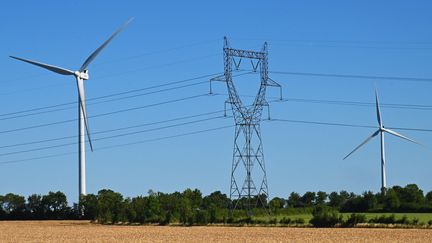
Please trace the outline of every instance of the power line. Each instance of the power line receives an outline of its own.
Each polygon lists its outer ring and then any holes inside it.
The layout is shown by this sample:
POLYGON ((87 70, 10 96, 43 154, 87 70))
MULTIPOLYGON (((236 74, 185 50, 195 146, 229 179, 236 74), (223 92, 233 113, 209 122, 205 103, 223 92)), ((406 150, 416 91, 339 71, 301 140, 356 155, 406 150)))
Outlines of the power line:
MULTIPOLYGON (((281 99, 277 97, 267 97, 275 99, 273 102, 294 102, 305 103, 324 104, 335 105, 358 106, 375 106, 375 103, 371 102, 350 101, 338 100, 316 99, 294 98, 285 98, 281 99)), ((423 110, 432 110, 432 105, 414 104, 389 103, 380 103, 380 106, 383 107, 397 109, 402 109, 423 110)), ((254 95, 244 95, 240 94, 239 97, 247 97, 254 98, 254 95)), ((211 95, 222 95, 227 96, 227 93, 214 93, 211 95)))
MULTIPOLYGON (((176 127, 188 125, 222 118, 226 118, 223 116, 216 116, 218 117, 214 117, 197 120, 169 125, 160 127, 148 129, 125 133, 109 136, 93 139, 93 141, 107 140, 115 138, 129 136, 143 133, 161 130, 176 127)), ((55 145, 47 146, 36 148, 23 150, 4 153, 0 153, 0 157, 4 156, 8 156, 10 155, 26 153, 44 150, 62 147, 74 145, 79 144, 76 142, 72 142, 70 143, 66 143, 55 145)))
MULTIPOLYGON (((130 70, 99 76, 97 78, 91 79, 93 80, 97 80, 103 78, 109 78, 130 73, 142 72, 143 71, 151 69, 174 65, 188 62, 192 62, 219 55, 221 53, 217 53, 213 54, 197 57, 185 59, 168 63, 149 66, 141 68, 130 70)), ((23 89, 11 91, 6 93, 0 93, 0 96, 4 95, 8 95, 16 93, 25 92, 42 89, 50 87, 61 86, 72 85, 72 83, 66 84, 68 83, 63 83, 65 84, 57 84, 45 85, 37 87, 23 89)))
MULTIPOLYGON (((230 126, 225 126, 214 128, 196 131, 185 133, 175 135, 143 140, 121 144, 114 145, 102 147, 94 150, 96 151, 110 149, 139 144, 148 142, 152 142, 162 140, 191 135, 207 132, 234 127, 234 125, 228 125, 230 126)), ((318 125, 333 126, 346 127, 369 128, 377 128, 376 126, 341 123, 324 122, 316 121, 297 120, 285 119, 273 119, 269 120, 262 120, 272 122, 274 121, 279 122, 284 122, 306 124, 318 125)), ((64 153, 45 156, 28 158, 27 159, 13 160, 0 162, 0 164, 5 164, 18 163, 27 161, 36 160, 47 158, 58 157, 67 155, 72 154, 76 154, 76 152, 67 152, 69 153, 64 153)), ((390 129, 401 130, 417 131, 422 132, 432 132, 432 129, 411 128, 399 127, 389 127, 390 129)), ((218 117, 203 119, 204 120, 223 118, 219 115, 218 117)), ((177 125, 172 125, 168 127, 176 126, 177 125)), ((72 143, 69 145, 76 144, 77 143, 72 143)), ((165 129, 163 128, 155 128, 158 129, 165 129)), ((110 137, 105 138, 110 140, 110 137)), ((52 147, 58 147, 57 145, 52 147)), ((64 146, 69 146, 67 145, 61 145, 64 146)), ((181 124, 176 124, 179 126, 181 124)), ((40 148, 36 150, 41 150, 40 148)))
MULTIPOLYGON (((188 97, 171 100, 152 104, 141 106, 130 108, 114 111, 90 116, 87 118, 93 118, 107 116, 120 113, 126 112, 143 109, 172 103, 193 99, 201 97, 208 96, 208 94, 203 94, 199 95, 191 96, 188 97)), ((78 119, 74 118, 76 119, 71 119, 60 121, 35 125, 26 127, 12 129, 0 131, 0 134, 2 134, 20 131, 27 130, 44 127, 61 124, 77 121, 78 119)))
MULTIPOLYGON (((118 92, 110 94, 92 98, 88 98, 87 101, 99 100, 100 99, 108 98, 121 95, 133 93, 148 90, 163 87, 187 82, 201 79, 210 77, 221 74, 220 72, 218 73, 208 74, 181 80, 164 83, 159 85, 155 85, 142 88, 135 89, 118 92)), ((55 108, 68 105, 73 105, 78 103, 74 101, 70 102, 53 105, 34 108, 13 112, 0 114, 0 117, 5 116, 15 115, 30 112, 37 111, 47 109, 55 108)))
MULTIPOLYGON (((115 98, 95 102, 91 102, 87 105, 93 105, 107 103, 122 100, 134 98, 148 95, 153 94, 176 90, 193 86, 196 86, 202 84, 207 83, 207 81, 201 81, 203 82, 198 82, 190 84, 163 89, 161 90, 153 91, 145 93, 138 94, 115 98)), ((0 122, 2 120, 7 120, 25 117, 43 114, 49 113, 66 110, 73 109, 77 107, 67 107, 65 108, 60 108, 52 110, 35 112, 26 114, 18 115, 4 118, 0 118, 0 122)))
POLYGON ((340 78, 363 79, 384 80, 402 81, 409 82, 432 82, 432 78, 427 78, 409 77, 387 76, 360 75, 355 74, 353 75, 347 74, 325 73, 302 72, 301 72, 279 71, 268 71, 271 72, 269 73, 290 75, 303 76, 327 77, 340 78))
MULTIPOLYGON (((195 83, 158 90, 144 93, 115 98, 99 101, 93 102, 91 101, 97 100, 134 93, 151 89, 172 85, 210 77, 216 74, 211 74, 193 78, 157 85, 144 88, 130 90, 97 97, 88 99, 91 102, 87 105, 93 105, 106 103, 116 101, 134 98, 148 95, 170 91, 189 87, 196 86, 201 84, 208 83, 208 81, 195 82, 195 83)), ((76 105, 78 102, 69 102, 60 104, 43 107, 36 108, 15 112, 0 114, 0 117, 5 116, 17 114, 18 115, 0 118, 0 120, 7 120, 25 117, 55 112, 77 108, 69 105, 76 105), (61 107, 63 106, 70 106, 69 107, 53 109, 51 108, 61 107), (25 114, 21 113, 33 112, 31 111, 36 111, 36 112, 25 114), (52 109, 47 111, 42 111, 46 109, 52 109)), ((246 73, 242 73, 235 75, 236 77, 250 73, 248 72, 246 73)))
MULTIPOLYGON (((127 143, 120 144, 109 146, 107 146, 95 149, 95 151, 97 151, 109 149, 117 149, 115 148, 130 146, 145 143, 152 142, 181 137, 192 135, 220 130, 230 128, 234 126, 232 125, 228 125, 230 126, 224 126, 213 128, 201 130, 185 133, 169 136, 162 137, 151 139, 143 140, 127 143)), ((4 161, 0 162, 0 165, 19 163, 23 162, 43 159, 48 158, 59 157, 73 154, 77 154, 77 152, 65 152, 67 153, 63 153, 51 155, 37 157, 33 157, 25 159, 14 160, 4 161)))
MULTIPOLYGON (((352 124, 344 123, 335 123, 329 122, 311 121, 301 120, 281 119, 272 119, 270 120, 264 120, 267 121, 272 121, 283 122, 296 123, 307 124, 320 125, 333 126, 346 127, 367 128, 373 128, 377 129, 378 127, 377 126, 365 125, 352 124)), ((416 128, 396 127, 388 127, 389 129, 400 130, 412 131, 425 132, 432 132, 432 129, 416 128)))
MULTIPOLYGON (((220 110, 216 111, 204 113, 193 115, 179 117, 166 120, 151 122, 142 124, 138 124, 130 126, 123 127, 106 130, 100 131, 92 132, 93 135, 113 132, 118 131, 129 130, 129 129, 142 127, 160 124, 167 123, 175 121, 183 120, 204 116, 216 114, 225 111, 223 110, 220 110)), ((78 137, 75 135, 71 135, 69 136, 59 137, 55 138, 47 139, 40 140, 27 142, 14 144, 0 146, 0 149, 30 145, 43 143, 64 140, 78 137)))

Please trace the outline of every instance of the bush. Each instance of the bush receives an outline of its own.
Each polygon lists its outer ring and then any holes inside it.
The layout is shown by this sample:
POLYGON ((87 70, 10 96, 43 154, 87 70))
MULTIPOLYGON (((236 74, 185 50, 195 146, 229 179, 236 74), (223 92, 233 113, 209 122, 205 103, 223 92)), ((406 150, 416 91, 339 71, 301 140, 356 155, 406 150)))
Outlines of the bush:
POLYGON ((170 224, 172 219, 172 215, 171 212, 167 211, 169 212, 166 212, 165 216, 162 220, 162 217, 159 223, 161 225, 168 225, 170 224))
POLYGON ((197 210, 195 213, 195 223, 198 225, 207 225, 208 223, 209 216, 207 211, 205 210, 197 210))
POLYGON ((373 223, 388 224, 393 224, 397 223, 397 221, 394 214, 388 216, 384 215, 379 216, 381 217, 376 217, 369 220, 369 223, 373 223))
POLYGON ((334 227, 338 224, 342 223, 343 221, 342 215, 339 215, 339 213, 333 209, 327 207, 321 206, 319 206, 314 209, 313 213, 313 217, 310 221, 311 224, 315 227, 334 227))
POLYGON ((275 218, 273 218, 269 220, 268 223, 274 225, 278 224, 277 223, 277 219, 275 218))
POLYGON ((432 226, 432 220, 429 220, 428 223, 429 226, 432 226))
POLYGON ((298 218, 292 221, 294 224, 305 224, 305 220, 302 218, 298 218))
POLYGON ((396 222, 398 224, 411 224, 411 223, 407 216, 405 214, 401 219, 397 219, 396 222))
POLYGON ((347 227, 353 227, 360 223, 365 223, 366 221, 366 216, 363 214, 353 214, 355 213, 351 214, 349 218, 344 222, 343 222, 342 226, 347 227))
POLYGON ((291 219, 290 218, 282 217, 284 218, 280 219, 279 223, 282 224, 287 225, 291 223, 291 219))

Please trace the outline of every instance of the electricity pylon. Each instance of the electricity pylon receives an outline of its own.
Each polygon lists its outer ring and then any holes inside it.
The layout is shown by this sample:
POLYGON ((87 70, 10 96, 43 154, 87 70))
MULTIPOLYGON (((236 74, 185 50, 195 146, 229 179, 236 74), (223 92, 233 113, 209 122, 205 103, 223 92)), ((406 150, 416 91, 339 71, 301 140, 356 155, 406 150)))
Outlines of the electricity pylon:
POLYGON ((268 58, 267 43, 265 42, 261 51, 254 51, 235 49, 231 48, 226 37, 224 37, 224 45, 223 49, 224 57, 224 74, 210 80, 210 94, 211 92, 211 81, 221 81, 227 84, 229 98, 225 103, 231 104, 235 125, 234 146, 232 164, 230 190, 230 199, 235 201, 231 207, 232 210, 236 208, 241 200, 249 215, 251 215, 251 209, 259 203, 266 205, 263 199, 267 199, 269 195, 262 140, 260 128, 260 123, 262 119, 263 107, 269 105, 266 99, 266 90, 267 86, 279 87, 282 100, 282 90, 280 85, 268 77, 268 58), (242 59, 250 59, 254 73, 259 69, 260 77, 260 86, 258 92, 252 105, 246 107, 240 98, 233 81, 233 63, 235 69, 239 70, 242 59), (256 186, 254 181, 260 181, 259 187, 256 186), (243 165, 245 170, 241 170, 243 165), (243 181, 241 185, 238 183, 243 181), (254 171, 254 166, 257 167, 254 171))

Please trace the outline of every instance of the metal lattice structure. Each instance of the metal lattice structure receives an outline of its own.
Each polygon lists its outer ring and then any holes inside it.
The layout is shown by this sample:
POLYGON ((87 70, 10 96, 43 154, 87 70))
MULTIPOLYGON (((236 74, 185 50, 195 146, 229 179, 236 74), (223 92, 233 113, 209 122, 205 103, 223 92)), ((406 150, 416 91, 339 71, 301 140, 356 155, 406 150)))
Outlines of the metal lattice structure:
POLYGON ((235 125, 234 146, 232 164, 230 190, 230 199, 237 201, 232 205, 232 209, 235 209, 242 198, 246 199, 245 205, 248 213, 251 213, 251 208, 259 203, 264 204, 262 196, 269 197, 267 178, 260 125, 264 106, 270 106, 266 100, 266 90, 267 86, 279 87, 281 92, 281 100, 282 98, 282 90, 280 85, 268 77, 268 58, 267 43, 265 43, 261 51, 254 51, 235 49, 231 48, 226 37, 224 37, 224 45, 223 49, 224 57, 224 74, 210 80, 210 93, 212 92, 211 87, 211 81, 218 81, 226 82, 228 90, 229 99, 224 104, 231 104, 235 125), (233 68, 239 70, 242 59, 250 59, 254 73, 259 69, 260 77, 260 87, 252 105, 245 106, 240 98, 233 81, 233 68), (256 186, 255 181, 259 181, 259 187, 256 186))

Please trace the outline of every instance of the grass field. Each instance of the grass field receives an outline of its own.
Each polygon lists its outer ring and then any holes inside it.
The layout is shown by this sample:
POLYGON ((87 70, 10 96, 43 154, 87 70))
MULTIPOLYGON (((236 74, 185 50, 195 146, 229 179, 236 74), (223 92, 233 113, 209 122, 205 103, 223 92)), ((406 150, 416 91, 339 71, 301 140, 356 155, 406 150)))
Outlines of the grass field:
MULTIPOLYGON (((421 223, 428 223, 429 220, 432 220, 432 213, 360 213, 366 215, 367 220, 384 215, 388 216, 394 214, 396 218, 397 219, 402 218, 405 214, 409 220, 418 219, 420 224, 421 223)), ((279 214, 277 215, 270 216, 270 218, 276 218, 278 221, 284 217, 290 218, 292 220, 300 218, 302 218, 307 224, 312 217, 312 214, 291 214, 287 215, 281 214, 279 214)), ((270 219, 269 218, 268 216, 256 216, 255 219, 266 220, 270 219)), ((342 213, 345 219, 351 215, 351 213, 342 213)))
POLYGON ((385 229, 345 228, 324 229, 308 228, 270 227, 223 227, 219 226, 199 227, 157 226, 114 226, 94 224, 87 221, 0 221, 0 242, 285 242, 289 241, 300 242, 414 242, 429 242, 432 238, 432 230, 428 229, 385 229))

